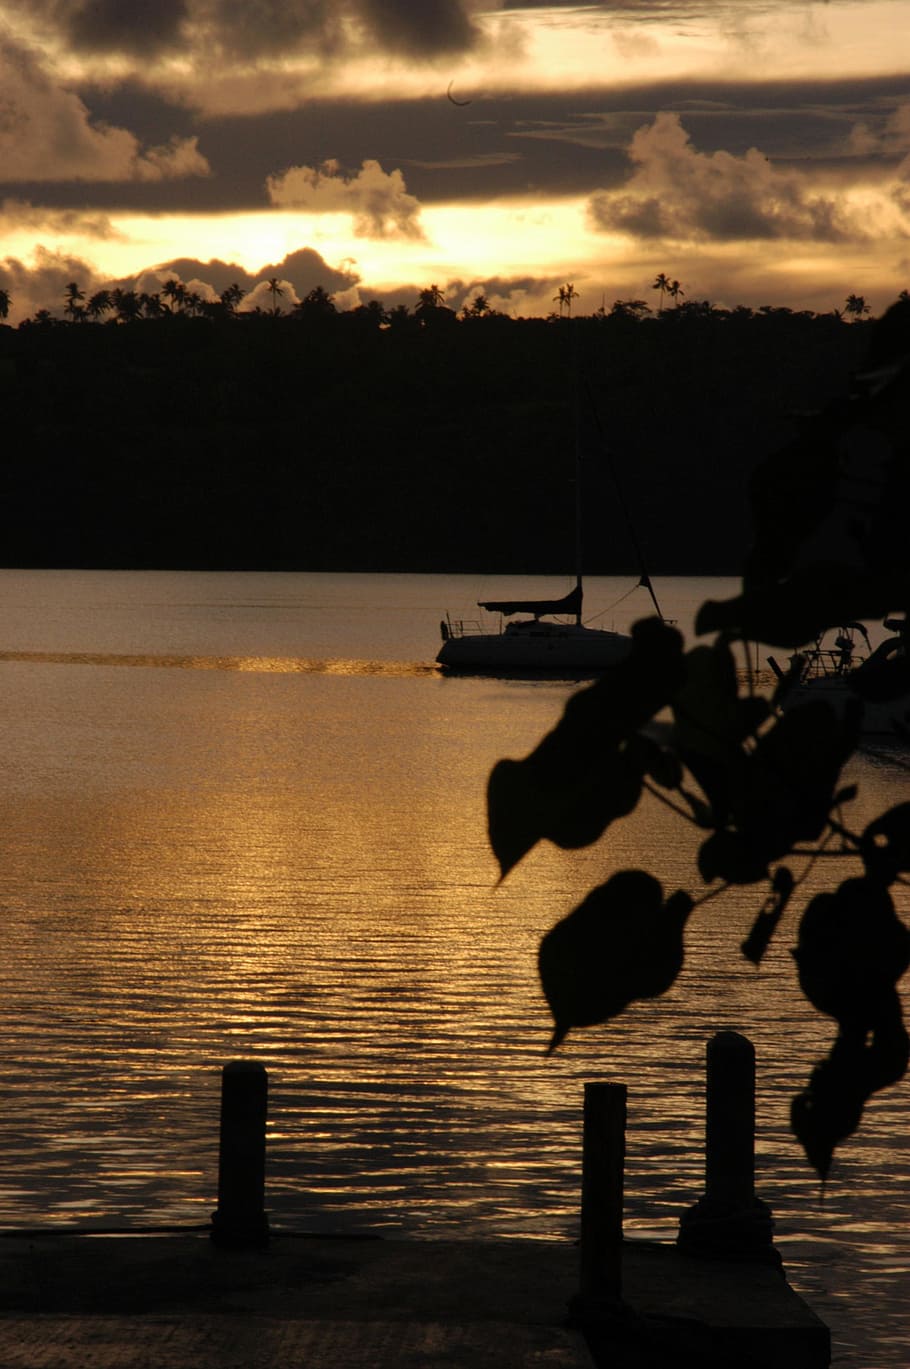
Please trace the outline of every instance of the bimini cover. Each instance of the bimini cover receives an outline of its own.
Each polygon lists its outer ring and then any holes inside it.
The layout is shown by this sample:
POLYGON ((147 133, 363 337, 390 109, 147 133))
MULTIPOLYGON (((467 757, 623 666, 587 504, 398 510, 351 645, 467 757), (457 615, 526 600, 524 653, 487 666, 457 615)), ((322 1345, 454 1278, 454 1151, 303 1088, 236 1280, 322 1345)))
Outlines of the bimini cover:
POLYGON ((566 614, 580 615, 582 602, 582 586, 576 586, 568 595, 558 600, 508 601, 479 601, 479 607, 492 612, 498 612, 508 616, 523 612, 530 613, 536 618, 543 615, 566 614))

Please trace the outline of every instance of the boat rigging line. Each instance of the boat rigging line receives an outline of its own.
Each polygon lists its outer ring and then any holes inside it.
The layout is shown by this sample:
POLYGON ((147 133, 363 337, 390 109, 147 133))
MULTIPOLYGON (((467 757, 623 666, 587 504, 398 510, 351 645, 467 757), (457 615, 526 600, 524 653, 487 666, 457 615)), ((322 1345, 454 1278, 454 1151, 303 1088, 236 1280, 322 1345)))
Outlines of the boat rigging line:
POLYGON ((628 507, 618 475, 613 452, 607 440, 604 428, 587 375, 582 373, 582 381, 589 409, 601 441, 601 447, 616 494, 617 500, 638 565, 640 578, 635 588, 643 588, 647 589, 657 614, 662 621, 666 621, 646 568, 642 549, 628 507))

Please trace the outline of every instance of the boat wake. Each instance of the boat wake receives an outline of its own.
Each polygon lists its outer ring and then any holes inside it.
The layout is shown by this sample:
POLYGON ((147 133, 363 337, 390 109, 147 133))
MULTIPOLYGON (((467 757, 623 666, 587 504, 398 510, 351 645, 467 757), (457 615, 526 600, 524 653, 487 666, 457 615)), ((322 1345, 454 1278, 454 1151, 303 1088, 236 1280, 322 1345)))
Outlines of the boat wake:
POLYGON ((407 676, 436 676, 438 672, 434 664, 383 660, 287 658, 279 657, 73 652, 0 651, 0 663, 18 663, 48 665, 74 665, 228 671, 254 673, 400 677, 407 676))

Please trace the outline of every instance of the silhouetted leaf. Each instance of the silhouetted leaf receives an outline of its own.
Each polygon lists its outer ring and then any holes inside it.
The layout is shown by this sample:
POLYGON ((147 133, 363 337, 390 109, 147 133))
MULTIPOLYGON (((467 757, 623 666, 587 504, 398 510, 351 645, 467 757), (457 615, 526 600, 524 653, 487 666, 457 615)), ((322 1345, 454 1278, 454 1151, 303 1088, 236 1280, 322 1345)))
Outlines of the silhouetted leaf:
POLYGON ((742 954, 754 964, 759 965, 762 959, 795 887, 794 877, 787 866, 779 866, 773 875, 771 892, 759 912, 748 935, 741 945, 742 954))
POLYGON ((882 1005, 910 964, 910 933, 897 916, 887 887, 870 877, 846 880, 834 893, 822 892, 809 902, 801 919, 797 946, 794 952, 802 992, 817 1010, 836 1019, 844 1032, 866 1033, 879 1020, 882 1005))
POLYGON ((816 639, 820 633, 843 622, 864 618, 882 618, 902 602, 893 580, 884 574, 862 574, 849 564, 817 562, 797 569, 786 581, 754 588, 730 601, 705 601, 698 613, 695 626, 698 633, 723 632, 745 641, 759 641, 771 645, 797 648, 816 639))
POLYGON ((871 1034, 863 1043, 865 1054, 865 1075, 871 1093, 892 1085, 904 1077, 910 1060, 910 1038, 903 1022, 901 1001, 896 989, 883 996, 876 1024, 871 1034))
POLYGON ((850 675, 850 688, 866 701, 886 702, 898 699, 910 693, 910 659, 901 656, 890 659, 883 659, 874 655, 850 675))
POLYGON ((759 695, 740 697, 738 704, 738 714, 743 736, 756 734, 771 714, 772 710, 769 700, 759 695))
POLYGON ((905 1075, 910 1057, 910 1039, 903 1024, 900 1001, 894 989, 889 989, 879 1003, 876 1021, 871 1033, 839 1033, 828 1057, 813 1069, 807 1088, 793 1099, 791 1107, 791 1124, 809 1159, 822 1179, 826 1178, 836 1146, 854 1132, 859 1124, 865 1104, 873 1093, 897 1081, 905 1075))
POLYGON ((682 675, 682 639, 678 633, 654 618, 634 624, 630 654, 595 683, 570 698, 559 723, 523 761, 502 760, 491 771, 487 794, 489 838, 503 876, 543 837, 564 848, 574 848, 593 843, 613 820, 632 811, 641 793, 642 753, 638 738, 629 746, 638 729, 666 704, 682 675))
POLYGON ((861 853, 867 871, 871 876, 890 884, 900 872, 910 872, 910 801, 896 806, 881 815, 867 826, 861 837, 861 853))
MULTIPOLYGON (((771 698, 772 708, 779 708, 800 680, 802 675, 804 664, 803 659, 796 654, 791 657, 786 669, 781 672, 778 668, 778 678, 771 698)), ((773 662, 773 658, 769 658, 769 662, 773 662)))
POLYGON ((679 890, 664 903, 661 883, 642 870, 621 871, 589 894, 584 902, 543 937, 539 952, 539 976, 556 1025, 549 1050, 555 1049, 571 1028, 601 1023, 619 1014, 632 1000, 659 996, 673 984, 684 961, 682 933, 692 907, 691 897, 679 890))
POLYGON ((690 806, 693 819, 697 826, 704 829, 710 829, 714 827, 714 817, 712 807, 700 797, 684 786, 680 786, 680 794, 690 806))
POLYGON ((489 839, 504 877, 538 841, 545 838, 566 849, 579 848, 597 841, 610 822, 633 811, 641 792, 641 773, 621 746, 605 756, 599 768, 587 768, 585 775, 574 779, 572 767, 554 753, 535 752, 523 761, 504 760, 497 763, 490 775, 487 794, 489 839))
POLYGON ((704 841, 699 849, 697 860, 699 873, 707 884, 718 878, 731 884, 751 884, 767 877, 770 856, 766 855, 760 847, 753 847, 740 832, 729 829, 714 832, 704 841))
POLYGON ((794 1098, 791 1105, 791 1128, 803 1147, 807 1157, 823 1181, 828 1175, 834 1152, 838 1144, 852 1134, 859 1124, 867 1096, 860 1083, 855 1071, 848 1066, 834 1062, 830 1058, 814 1069, 808 1087, 794 1098))
POLYGON ((629 740, 628 748, 642 774, 650 777, 662 787, 671 790, 677 790, 681 784, 683 776, 683 767, 676 752, 666 747, 662 747, 653 738, 639 732, 629 740))
POLYGON ((699 646, 689 651, 685 658, 685 677, 673 700, 674 739, 681 758, 698 782, 709 800, 717 821, 722 823, 730 808, 733 790, 739 782, 735 772, 741 760, 741 742, 746 730, 739 704, 735 663, 729 647, 723 640, 709 646, 699 646))
POLYGON ((742 885, 766 878, 770 865, 788 855, 794 843, 818 839, 836 802, 835 789, 843 761, 850 753, 856 734, 856 718, 848 710, 841 719, 827 703, 812 702, 779 718, 747 747, 730 743, 726 764, 719 779, 708 778, 717 829, 702 845, 698 857, 699 872, 707 882, 717 878, 742 885))
POLYGON ((760 843, 772 857, 786 854, 793 842, 815 839, 821 834, 833 806, 840 771, 858 739, 858 711, 847 709, 841 718, 828 704, 811 702, 783 716, 763 734, 748 760, 741 798, 733 816, 742 831, 761 833, 760 843))

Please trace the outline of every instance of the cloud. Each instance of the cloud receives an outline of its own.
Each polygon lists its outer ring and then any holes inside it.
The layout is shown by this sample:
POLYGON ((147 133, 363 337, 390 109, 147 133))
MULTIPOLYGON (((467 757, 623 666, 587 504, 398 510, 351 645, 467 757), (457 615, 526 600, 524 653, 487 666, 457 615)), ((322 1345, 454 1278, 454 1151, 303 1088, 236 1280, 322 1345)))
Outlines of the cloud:
POLYGON ((246 294, 238 307, 238 312, 253 312, 257 310, 270 313, 275 312, 283 313, 290 312, 299 301, 299 297, 292 282, 276 276, 266 280, 258 281, 250 292, 246 294), (276 290, 272 289, 271 280, 276 282, 276 290))
POLYGON ((12 256, 0 260, 0 287, 9 291, 13 302, 8 323, 15 324, 34 315, 38 309, 48 309, 55 317, 62 317, 66 285, 75 279, 87 297, 103 287, 131 289, 141 293, 159 293, 166 280, 176 279, 204 300, 216 300, 226 288, 237 283, 245 293, 242 308, 271 310, 274 302, 267 283, 275 277, 285 292, 277 301, 285 312, 318 285, 337 298, 359 286, 357 271, 331 268, 317 251, 306 247, 288 254, 280 263, 262 265, 256 272, 249 272, 238 264, 215 259, 205 262, 192 258, 182 258, 149 267, 135 275, 116 279, 100 274, 97 268, 80 258, 38 246, 28 264, 12 256))
POLYGON ((87 296, 99 288, 102 283, 93 267, 81 259, 58 252, 52 252, 40 246, 34 250, 32 263, 27 265, 17 258, 8 257, 0 261, 0 288, 8 289, 11 299, 11 308, 7 323, 13 326, 43 308, 49 309, 55 316, 62 317, 67 283, 76 280, 87 296))
POLYGON ((328 57, 366 45, 374 50, 426 59, 471 50, 480 38, 472 16, 474 5, 468 0, 355 0, 188 0, 190 33, 207 34, 208 41, 227 53, 252 57, 305 52, 328 57))
POLYGON ((92 122, 87 108, 77 95, 63 88, 46 74, 36 56, 28 48, 0 40, 0 182, 94 181, 156 181, 209 174, 210 167, 197 146, 196 137, 175 137, 166 145, 143 151, 137 138, 126 129, 92 122))
POLYGON ((755 146, 739 156, 720 149, 710 154, 696 151, 676 112, 658 112, 652 124, 639 128, 632 139, 628 155, 634 166, 633 174, 619 190, 592 195, 587 208, 594 227, 644 238, 695 239, 726 241, 785 238, 834 243, 865 235, 837 200, 812 192, 802 175, 792 170, 777 170, 755 146))
POLYGON ((293 208, 312 213, 347 213, 353 216, 355 234, 360 237, 375 238, 404 237, 423 240, 425 234, 419 221, 420 205, 416 198, 408 193, 400 169, 385 173, 378 161, 366 160, 357 174, 345 174, 335 160, 327 160, 318 168, 303 166, 292 167, 277 175, 267 177, 266 186, 271 203, 278 208, 293 208))
POLYGON ((27 230, 32 232, 95 238, 101 241, 123 241, 125 235, 117 230, 106 215, 71 209, 53 209, 35 206, 27 201, 11 198, 0 201, 0 230, 9 232, 27 230))
POLYGON ((470 6, 461 0, 383 0, 359 0, 360 17, 380 43, 389 50, 414 56, 427 57, 468 51, 478 43, 478 33, 472 21, 470 6))
POLYGON ((307 54, 324 57, 352 51, 360 47, 427 60, 472 50, 480 39, 474 16, 482 0, 6 0, 7 6, 84 55, 175 56, 213 53, 254 62, 263 57, 307 54))
POLYGON ((304 247, 289 254, 280 262, 263 264, 256 272, 250 272, 238 264, 217 259, 206 262, 192 258, 179 258, 150 268, 133 280, 117 282, 139 290, 156 290, 170 277, 189 285, 192 280, 197 288, 204 282, 216 295, 236 283, 249 295, 260 282, 276 278, 294 291, 294 299, 303 298, 318 285, 331 294, 358 285, 359 278, 354 271, 344 271, 330 267, 317 251, 304 247))
POLYGON ((78 51, 117 52, 143 56, 173 48, 179 38, 182 26, 187 17, 186 0, 154 0, 144 3, 126 3, 122 0, 66 0, 54 8, 65 34, 78 51))

